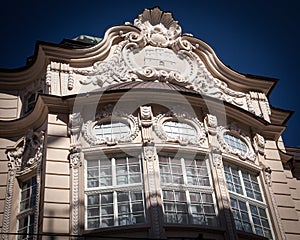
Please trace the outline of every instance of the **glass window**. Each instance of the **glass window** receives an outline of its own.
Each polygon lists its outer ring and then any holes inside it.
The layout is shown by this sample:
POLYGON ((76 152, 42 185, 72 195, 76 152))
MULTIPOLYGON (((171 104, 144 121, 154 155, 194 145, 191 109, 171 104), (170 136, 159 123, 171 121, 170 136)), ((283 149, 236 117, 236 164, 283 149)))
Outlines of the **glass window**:
POLYGON ((86 215, 87 221, 87 229, 103 228, 104 227, 116 226, 145 223, 145 214, 144 195, 142 181, 142 173, 141 162, 139 158, 126 156, 120 157, 97 159, 86 159, 86 199, 87 211, 86 215))
POLYGON ((233 149, 235 149, 243 153, 247 153, 248 148, 246 143, 242 140, 239 138, 235 136, 230 133, 225 133, 223 137, 224 137, 224 141, 233 149))
POLYGON ((33 237, 34 229, 34 220, 35 218, 34 211, 36 204, 36 194, 37 188, 36 177, 34 177, 30 179, 21 183, 20 203, 19 208, 20 213, 18 219, 18 233, 20 234, 17 239, 30 239, 33 237))
POLYGON ((215 200, 209 172, 210 172, 207 159, 201 158, 195 158, 187 156, 185 157, 176 157, 165 155, 159 156, 160 178, 162 192, 164 215, 164 221, 167 223, 190 224, 209 225, 217 225, 217 217, 215 200))
POLYGON ((267 207, 263 200, 259 184, 258 177, 254 174, 247 171, 228 164, 224 164, 224 169, 228 190, 230 194, 230 199, 232 211, 236 226, 237 229, 240 230, 257 234, 268 238, 272 238, 272 234, 267 215, 267 207))
POLYGON ((128 123, 126 123, 119 121, 107 121, 109 122, 105 122, 95 125, 93 129, 95 136, 100 139, 113 140, 117 140, 122 138, 130 134, 130 127, 128 123))
POLYGON ((196 137, 197 133, 196 129, 190 125, 186 123, 182 122, 174 121, 166 121, 162 124, 163 128, 163 129, 166 133, 166 134, 172 138, 179 139, 190 139, 196 137))

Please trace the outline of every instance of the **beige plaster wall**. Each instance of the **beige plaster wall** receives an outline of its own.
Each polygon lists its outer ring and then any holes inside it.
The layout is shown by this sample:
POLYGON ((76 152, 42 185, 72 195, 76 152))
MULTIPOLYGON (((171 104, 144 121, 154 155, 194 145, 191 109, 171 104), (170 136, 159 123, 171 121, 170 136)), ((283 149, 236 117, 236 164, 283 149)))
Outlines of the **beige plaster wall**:
POLYGON ((46 152, 45 175, 44 201, 43 208, 43 224, 42 231, 45 233, 68 234, 70 225, 70 172, 68 156, 70 145, 70 141, 67 135, 67 123, 59 118, 65 119, 66 116, 60 114, 60 116, 49 114, 48 119, 47 144, 46 152))
POLYGON ((277 149, 277 145, 275 141, 267 140, 265 148, 265 165, 271 167, 272 171, 271 178, 271 187, 274 194, 275 201, 277 205, 275 208, 277 208, 281 222, 283 230, 287 239, 299 239, 300 231, 300 225, 298 209, 299 209, 299 194, 297 194, 298 187, 299 183, 293 179, 291 171, 285 170, 279 155, 279 150, 277 149))

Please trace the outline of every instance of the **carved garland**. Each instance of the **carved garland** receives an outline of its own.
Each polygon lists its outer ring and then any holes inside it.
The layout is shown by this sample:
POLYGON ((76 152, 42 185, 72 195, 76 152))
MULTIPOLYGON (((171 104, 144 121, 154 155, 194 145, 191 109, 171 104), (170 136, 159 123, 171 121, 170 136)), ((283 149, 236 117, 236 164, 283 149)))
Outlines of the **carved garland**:
POLYGON ((221 151, 224 152, 231 153, 229 154, 237 155, 240 159, 245 160, 249 160, 254 161, 256 157, 256 156, 251 145, 251 141, 249 137, 245 134, 241 132, 242 131, 237 129, 233 126, 230 126, 229 129, 219 126, 217 129, 217 138, 219 143, 221 147, 221 151), (247 146, 247 151, 248 152, 244 153, 237 149, 235 149, 231 147, 225 142, 224 135, 226 134, 229 133, 239 138, 243 141, 244 141, 247 146))

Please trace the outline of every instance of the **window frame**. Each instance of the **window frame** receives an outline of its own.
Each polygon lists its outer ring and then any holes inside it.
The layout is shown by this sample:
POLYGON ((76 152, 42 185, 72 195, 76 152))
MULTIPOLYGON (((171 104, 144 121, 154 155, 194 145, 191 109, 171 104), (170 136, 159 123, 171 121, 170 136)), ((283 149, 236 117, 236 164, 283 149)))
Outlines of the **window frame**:
MULTIPOLYGON (((219 211, 214 187, 210 165, 209 157, 202 156, 197 154, 193 157, 193 161, 201 160, 199 161, 205 161, 205 166, 207 170, 207 174, 209 181, 209 185, 207 186, 188 184, 186 169, 185 159, 193 155, 190 154, 184 154, 179 156, 183 179, 183 183, 181 184, 168 183, 164 184, 161 178, 161 172, 160 161, 159 164, 159 169, 160 191, 163 211, 164 217, 164 224, 168 225, 171 224, 182 225, 207 226, 214 227, 219 226, 219 211), (165 219, 166 218, 165 211, 166 213, 165 206, 164 202, 171 202, 165 200, 163 196, 165 191, 181 192, 185 194, 186 200, 186 204, 187 212, 186 210, 187 218, 187 223, 181 223, 167 222, 165 219), (198 194, 202 196, 202 194, 210 194, 212 198, 211 204, 214 210, 214 219, 215 223, 210 225, 208 224, 201 224, 193 223, 194 218, 193 217, 192 205, 191 196, 194 193, 198 194)), ((161 156, 168 157, 174 156, 176 155, 168 152, 160 152, 158 155, 158 162, 161 156)), ((205 202, 201 202, 199 205, 202 209, 205 204, 205 202)), ((210 216, 204 212, 203 217, 210 216)))
POLYGON ((132 142, 138 135, 140 130, 139 127, 137 118, 132 115, 127 115, 125 116, 110 116, 97 119, 93 120, 89 120, 83 124, 82 129, 83 137, 87 143, 91 145, 92 146, 97 145, 101 145, 105 144, 109 146, 112 146, 121 143, 132 142), (107 122, 108 123, 117 122, 121 122, 129 126, 129 130, 128 134, 122 136, 116 137, 110 139, 98 137, 97 136, 94 131, 94 129, 96 125, 100 125, 107 122))
MULTIPOLYGON (((263 209, 265 211, 267 222, 269 226, 270 236, 271 234, 271 239, 274 239, 274 233, 267 203, 264 194, 262 187, 261 181, 259 177, 260 172, 257 173, 248 169, 226 161, 223 161, 225 181, 230 199, 230 203, 231 211, 234 216, 233 210, 237 209, 232 206, 232 199, 238 201, 242 201, 246 206, 246 211, 248 215, 249 225, 250 223, 251 230, 250 232, 243 229, 238 229, 236 224, 236 220, 234 217, 235 224, 237 230, 254 234, 258 236, 266 237, 264 235, 260 235, 256 233, 256 232, 250 207, 250 205, 263 209), (248 196, 244 180, 243 172, 249 175, 255 176, 257 184, 258 183, 261 200, 248 196), (242 193, 240 193, 233 191, 228 188, 228 184, 226 174, 225 168, 226 166, 237 170, 242 191, 242 193)), ((240 219, 236 219, 242 222, 242 217, 240 215, 240 219)), ((261 222, 261 218, 260 219, 261 222)))
POLYGON ((38 189, 37 177, 38 176, 34 175, 27 178, 21 180, 20 178, 19 183, 20 188, 19 195, 18 211, 17 218, 17 232, 22 234, 18 235, 17 239, 32 239, 33 236, 30 236, 30 234, 34 234, 35 223, 36 213, 38 189), (27 217, 27 225, 22 227, 22 229, 20 229, 20 222, 21 220, 25 220, 27 217), (24 192, 29 189, 29 196, 24 199, 23 198, 23 192, 24 192), (25 201, 29 201, 29 206, 25 208, 21 208, 22 203, 27 202, 25 201), (30 186, 24 189, 23 190, 24 185, 29 182, 30 182, 30 186), (34 195, 33 193, 33 188, 35 191, 34 195), (22 230, 26 230, 26 233, 22 231, 22 230), (33 200, 33 205, 32 203, 33 200))
POLYGON ((207 140, 204 127, 202 122, 199 121, 198 118, 194 117, 186 117, 172 116, 168 116, 165 114, 160 114, 154 118, 153 129, 156 134, 163 142, 167 142, 178 143, 183 146, 192 145, 200 146, 207 140), (184 138, 176 136, 172 136, 165 131, 163 125, 164 123, 169 122, 173 122, 184 123, 194 128, 196 133, 194 137, 184 138))
MULTIPOLYGON (((106 156, 104 153, 102 156, 96 156, 93 154, 87 154, 86 152, 84 162, 84 210, 85 208, 84 216, 85 214, 84 223, 84 230, 89 231, 126 226, 131 226, 135 224, 141 225, 141 226, 147 223, 146 204, 146 200, 144 188, 143 169, 142 163, 142 159, 140 154, 132 156, 127 155, 122 153, 118 154, 113 154, 106 156), (101 206, 100 201, 98 205, 99 211, 99 226, 94 228, 88 228, 88 221, 88 196, 93 195, 98 195, 100 199, 101 194, 107 194, 112 193, 112 203, 113 211, 112 215, 113 219, 113 225, 102 227, 100 225, 102 220, 101 217, 101 206), (120 216, 118 209, 119 204, 118 197, 118 193, 135 193, 137 192, 141 193, 142 199, 136 202, 143 202, 143 208, 142 212, 144 221, 143 223, 132 223, 125 225, 120 225, 118 221, 120 216), (111 185, 106 186, 88 187, 87 174, 88 166, 87 162, 92 159, 96 159, 96 161, 101 162, 101 157, 105 158, 110 161, 111 171, 111 185), (117 158, 126 158, 126 167, 129 171, 128 159, 131 157, 136 158, 139 165, 139 169, 140 181, 136 183, 117 184, 117 167, 116 162, 118 161, 117 158)), ((132 204, 136 203, 130 200, 130 206, 131 210, 127 215, 132 219, 137 216, 136 211, 133 211, 132 204)), ((127 176, 130 176, 129 173, 127 170, 127 176)), ((99 175, 101 170, 99 166, 99 175)))

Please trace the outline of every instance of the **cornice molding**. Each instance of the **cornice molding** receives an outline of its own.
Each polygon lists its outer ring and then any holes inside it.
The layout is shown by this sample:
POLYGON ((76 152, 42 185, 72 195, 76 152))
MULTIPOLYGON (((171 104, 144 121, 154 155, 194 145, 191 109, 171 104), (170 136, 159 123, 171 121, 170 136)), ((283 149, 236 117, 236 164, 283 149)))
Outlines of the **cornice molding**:
MULTIPOLYGON (((27 115, 19 119, 6 121, 0 121, 0 136, 7 137, 12 137, 24 135, 29 128, 33 129, 37 129, 43 125, 47 119, 49 113, 63 113, 68 114, 72 113, 75 99, 82 98, 82 102, 83 106, 96 103, 99 99, 98 95, 93 96, 93 94, 87 95, 83 94, 79 96, 75 95, 64 97, 45 95, 39 95, 33 111, 27 115)), ((238 115, 238 120, 243 123, 250 126, 258 133, 262 135, 266 139, 273 139, 277 141, 287 126, 272 124, 253 114, 247 111, 234 106, 228 103, 220 101, 211 97, 206 97, 203 100, 202 95, 186 93, 182 93, 191 104, 193 106, 210 106, 210 110, 214 110, 216 114, 221 111, 226 111, 226 116, 235 119, 238 115)), ((151 96, 162 103, 171 101, 175 104, 181 104, 178 101, 178 92, 170 90, 160 91, 145 88, 143 89, 137 89, 132 96, 127 95, 126 101, 134 101, 138 98, 142 99, 145 95, 145 92, 151 91, 151 96)), ((119 90, 120 91, 104 92, 101 97, 101 101, 103 104, 115 101, 117 102, 127 91, 119 90)))

